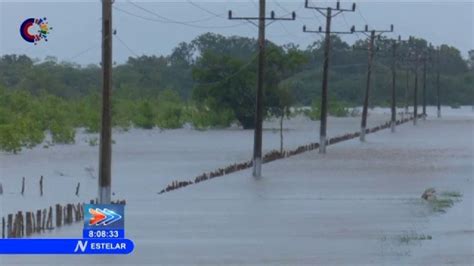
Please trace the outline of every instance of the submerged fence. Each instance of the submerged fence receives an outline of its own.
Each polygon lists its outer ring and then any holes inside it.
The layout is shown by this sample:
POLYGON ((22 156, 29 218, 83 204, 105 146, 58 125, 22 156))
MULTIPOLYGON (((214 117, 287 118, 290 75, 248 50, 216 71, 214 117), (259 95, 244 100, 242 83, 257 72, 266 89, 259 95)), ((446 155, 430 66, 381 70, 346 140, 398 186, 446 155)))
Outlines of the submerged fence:
MULTIPOLYGON (((78 203, 76 204, 64 204, 66 205, 57 204, 44 209, 39 209, 35 211, 19 211, 14 214, 9 214, 5 217, 2 217, 2 238, 19 238, 47 232, 63 226, 72 224, 76 222, 82 222, 84 219, 84 203, 78 203)), ((126 204, 125 200, 112 201, 112 204, 126 204)), ((90 204, 97 203, 97 200, 91 200, 90 204)))
MULTIPOLYGON (((202 174, 189 181, 174 181, 159 192, 158 194, 161 194, 185 187, 192 184, 195 184, 218 177, 222 176, 242 170, 248 169, 252 167, 252 161, 247 161, 245 162, 233 164, 226 167, 217 169, 217 170, 202 174)), ((285 151, 281 152, 276 150, 271 151, 265 154, 263 158, 263 163, 271 162, 280 159, 291 157, 305 152, 314 150, 319 148, 319 143, 311 143, 309 144, 300 146, 293 150, 285 151)), ((350 133, 340 136, 333 137, 327 140, 327 145, 331 145, 359 137, 361 133, 359 131, 354 133, 350 133)), ((366 130, 366 134, 374 133, 384 129, 390 128, 391 124, 390 121, 380 125, 366 130)), ((397 120, 396 124, 399 125, 413 120, 413 117, 397 120)), ((422 118, 422 115, 418 116, 422 118)))

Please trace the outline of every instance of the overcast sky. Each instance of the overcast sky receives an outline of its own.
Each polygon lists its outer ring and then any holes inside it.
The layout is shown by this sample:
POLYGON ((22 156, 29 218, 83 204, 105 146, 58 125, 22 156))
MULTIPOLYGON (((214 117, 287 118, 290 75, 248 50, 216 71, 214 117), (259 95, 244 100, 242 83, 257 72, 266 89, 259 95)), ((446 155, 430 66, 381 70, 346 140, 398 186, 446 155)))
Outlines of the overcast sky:
MULTIPOLYGON (((129 56, 142 55, 168 55, 179 42, 188 41, 203 33, 210 31, 228 36, 233 35, 257 37, 257 29, 254 25, 240 21, 227 21, 227 10, 232 9, 235 16, 257 16, 258 12, 257 4, 259 0, 235 1, 228 0, 214 1, 191 0, 175 1, 157 1, 115 0, 113 14, 113 21, 117 34, 114 40, 114 60, 118 63, 124 62, 129 56)), ((0 0, 0 54, 22 54, 41 59, 48 55, 82 64, 95 63, 100 62, 101 1, 33 1, 25 2, 0 0), (50 25, 53 29, 48 42, 35 45, 25 42, 19 34, 20 24, 29 17, 47 17, 50 25)), ((390 24, 394 24, 396 33, 387 35, 394 37, 400 35, 404 38, 413 35, 424 38, 436 45, 447 44, 457 47, 466 58, 467 51, 474 48, 474 1, 422 1, 388 1, 380 2, 357 1, 357 12, 348 12, 333 18, 333 30, 348 30, 350 25, 354 25, 361 30, 367 22, 370 28, 381 29, 389 29, 390 24)), ((309 29, 316 29, 324 23, 323 17, 315 12, 304 8, 304 0, 290 1, 278 0, 267 0, 267 13, 274 9, 277 16, 287 15, 288 11, 297 11, 297 21, 275 22, 267 27, 267 39, 279 44, 294 42, 304 47, 322 37, 314 34, 302 33, 302 27, 305 23, 309 29)), ((342 36, 347 41, 351 43, 365 35, 342 36)), ((327 6, 327 2, 311 1, 312 5, 327 6)), ((341 6, 349 8, 352 2, 342 1, 341 6)))

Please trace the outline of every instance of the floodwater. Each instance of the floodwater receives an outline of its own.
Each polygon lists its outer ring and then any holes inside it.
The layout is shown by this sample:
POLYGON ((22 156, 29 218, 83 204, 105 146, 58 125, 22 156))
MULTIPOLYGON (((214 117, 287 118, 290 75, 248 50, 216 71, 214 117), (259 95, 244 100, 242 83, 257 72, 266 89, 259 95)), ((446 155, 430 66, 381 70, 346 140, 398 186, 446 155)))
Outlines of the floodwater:
MULTIPOLYGON (((115 198, 126 199, 126 236, 135 242, 135 253, 125 256, 91 256, 87 257, 55 256, 0 256, 0 265, 291 265, 380 264, 395 265, 474 265, 473 187, 474 151, 474 114, 470 107, 454 110, 443 109, 443 119, 437 119, 433 108, 428 109, 430 117, 414 127, 410 122, 399 127, 394 135, 388 130, 368 135, 366 144, 356 139, 328 147, 328 154, 323 156, 314 151, 264 165, 262 179, 253 179, 249 169, 161 195, 156 194, 170 181, 176 179, 189 179, 205 171, 251 158, 252 131, 231 129, 200 132, 188 129, 164 131, 134 131, 114 135, 114 184, 115 198), (440 191, 462 192, 463 198, 445 213, 436 213, 419 197, 428 186, 440 191), (432 240, 419 240, 422 235, 431 236, 432 240)), ((5 193, 0 198, 0 215, 20 209, 33 209, 60 202, 75 202, 95 197, 97 180, 83 169, 96 166, 97 148, 80 141, 75 146, 57 146, 46 149, 39 148, 16 155, 1 154, 1 180, 5 193), (45 175, 45 196, 40 199, 37 185, 38 177, 45 175), (27 188, 25 197, 20 197, 21 176, 27 176, 27 188), (81 194, 79 198, 74 196, 75 183, 81 181, 81 194)), ((286 124, 285 141, 287 149, 318 140, 318 123, 296 118, 286 124)), ((333 136, 359 130, 359 118, 331 118, 329 135, 333 136)), ((264 143, 265 151, 279 147, 279 133, 270 129, 278 126, 270 121, 265 126, 264 143)), ((75 224, 41 237, 80 237, 83 225, 75 224)), ((369 119, 372 127, 388 120, 388 111, 376 108, 369 119)))
MULTIPOLYGON (((189 180, 200 174, 231 164, 250 160, 252 155, 253 141, 253 131, 234 128, 204 131, 183 128, 183 129, 159 131, 159 129, 149 130, 134 129, 129 132, 114 132, 113 159, 113 190, 117 199, 138 200, 148 200, 150 195, 154 195, 174 180, 189 180)), ((27 208, 44 208, 52 204, 88 201, 97 196, 97 181, 99 146, 90 146, 87 140, 99 137, 97 134, 86 134, 79 132, 76 137, 76 145, 57 145, 45 149, 41 145, 31 150, 26 150, 17 155, 0 153, 0 181, 3 185, 4 194, 0 199, 0 214, 13 212, 27 208), (39 198, 39 177, 44 175, 44 196, 39 198), (20 196, 22 176, 26 178, 25 198, 20 196), (78 181, 81 185, 79 198, 74 195, 78 181)), ((284 123, 284 139, 285 149, 293 149, 300 145, 319 141, 319 121, 312 121, 304 117, 297 117, 284 123)), ((360 117, 355 118, 330 118, 328 124, 328 136, 334 136, 357 131, 360 127, 360 117)), ((264 125, 263 146, 264 152, 280 148, 279 121, 266 121, 264 125)), ((369 126, 380 125, 390 119, 389 110, 375 109, 369 119, 369 126)))

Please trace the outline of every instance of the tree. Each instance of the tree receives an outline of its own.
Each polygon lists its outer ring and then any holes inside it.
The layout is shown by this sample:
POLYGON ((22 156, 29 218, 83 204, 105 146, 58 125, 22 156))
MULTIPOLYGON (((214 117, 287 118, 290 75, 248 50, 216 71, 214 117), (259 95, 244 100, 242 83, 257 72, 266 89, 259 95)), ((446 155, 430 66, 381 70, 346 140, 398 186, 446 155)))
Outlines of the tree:
POLYGON ((469 57, 468 58, 468 65, 471 70, 474 70, 474 50, 470 50, 468 53, 469 57))
POLYGON ((277 87, 276 94, 275 92, 277 98, 274 105, 270 106, 270 111, 274 116, 279 118, 280 134, 280 153, 283 153, 283 124, 284 118, 290 118, 292 114, 291 108, 294 104, 294 98, 292 95, 292 89, 289 83, 281 84, 277 87))
POLYGON ((193 99, 199 103, 213 104, 207 108, 215 112, 219 112, 231 110, 244 129, 250 129, 254 126, 255 86, 255 67, 254 61, 247 62, 225 55, 218 55, 210 52, 206 52, 198 59, 197 64, 193 71, 193 76, 197 83, 193 91, 193 99))

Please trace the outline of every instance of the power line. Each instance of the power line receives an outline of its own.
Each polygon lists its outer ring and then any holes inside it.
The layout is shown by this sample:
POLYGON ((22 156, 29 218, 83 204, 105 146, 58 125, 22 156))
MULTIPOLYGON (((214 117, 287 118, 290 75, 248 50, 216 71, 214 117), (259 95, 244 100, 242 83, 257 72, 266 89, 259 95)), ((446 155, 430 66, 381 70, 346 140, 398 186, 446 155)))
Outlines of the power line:
MULTIPOLYGON (((351 27, 348 22, 343 12, 342 15, 342 16, 347 27, 350 28, 351 27)), ((353 32, 356 34, 357 38, 360 38, 359 34, 357 32, 353 32)))
POLYGON ((70 57, 65 59, 66 62, 73 60, 85 54, 94 49, 96 49, 100 48, 100 45, 97 43, 95 43, 95 44, 85 49, 70 57))
POLYGON ((201 10, 207 13, 216 16, 214 17, 225 18, 225 13, 221 15, 204 8, 201 6, 189 0, 187 0, 188 3, 201 10))
POLYGON ((132 54, 136 57, 139 57, 139 55, 124 42, 118 35, 114 35, 119 42, 132 54))
POLYGON ((166 22, 179 24, 183 24, 188 25, 186 24, 201 22, 210 20, 215 18, 215 16, 210 17, 202 19, 186 21, 179 21, 169 18, 158 13, 154 11, 152 11, 137 4, 136 3, 129 0, 126 1, 131 4, 137 8, 148 13, 153 15, 159 18, 165 20, 162 22, 166 22))
POLYGON ((245 25, 247 23, 241 23, 232 25, 220 26, 212 26, 194 25, 186 22, 170 20, 166 20, 166 18, 160 15, 142 7, 140 7, 141 9, 145 11, 145 10, 149 13, 154 15, 154 16, 158 17, 158 19, 154 18, 146 17, 126 10, 113 6, 113 8, 119 11, 128 15, 136 17, 144 20, 161 23, 170 24, 178 24, 190 27, 197 28, 206 29, 227 28, 231 28, 238 27, 242 25, 245 25))
POLYGON ((358 14, 361 16, 365 23, 365 24, 369 24, 367 20, 360 10, 360 9, 361 8, 357 9, 358 14))

